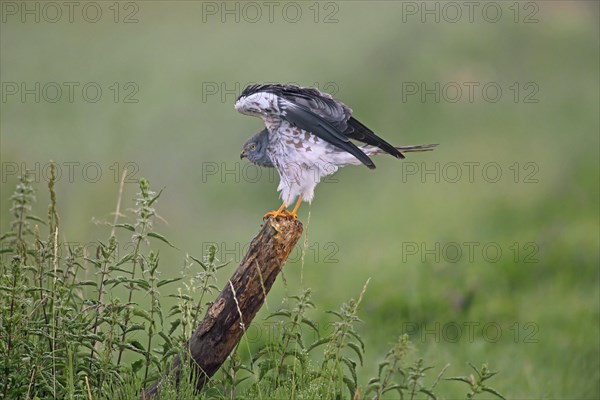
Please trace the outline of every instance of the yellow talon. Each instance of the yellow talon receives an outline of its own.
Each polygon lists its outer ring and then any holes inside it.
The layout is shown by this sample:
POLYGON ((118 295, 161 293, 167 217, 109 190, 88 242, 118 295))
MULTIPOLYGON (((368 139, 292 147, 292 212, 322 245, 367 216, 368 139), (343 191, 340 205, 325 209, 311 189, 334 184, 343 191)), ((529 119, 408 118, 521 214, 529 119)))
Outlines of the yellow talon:
POLYGON ((291 214, 289 211, 285 210, 283 212, 271 211, 265 214, 264 213, 263 219, 268 219, 266 218, 272 217, 276 218, 283 217, 288 218, 291 214))
POLYGON ((285 210, 285 204, 282 204, 278 210, 271 211, 267 213, 263 216, 263 220, 269 217, 279 218, 277 217, 286 217, 286 218, 290 215, 289 211, 285 210))
POLYGON ((295 220, 297 219, 297 212, 303 199, 303 196, 302 193, 299 197, 297 202, 294 208, 291 213, 289 211, 288 213, 291 218, 295 220))
POLYGON ((271 211, 267 213, 263 216, 263 219, 270 217, 278 218, 279 217, 291 218, 296 221, 297 217, 297 212, 303 199, 303 195, 300 195, 296 204, 292 212, 285 209, 285 202, 280 206, 278 210, 271 211))

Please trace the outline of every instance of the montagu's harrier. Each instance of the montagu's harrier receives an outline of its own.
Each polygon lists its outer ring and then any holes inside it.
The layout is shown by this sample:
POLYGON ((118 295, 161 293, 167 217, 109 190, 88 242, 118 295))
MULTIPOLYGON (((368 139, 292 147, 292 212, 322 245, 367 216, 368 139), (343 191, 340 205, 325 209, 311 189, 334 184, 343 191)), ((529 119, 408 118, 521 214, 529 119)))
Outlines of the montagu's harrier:
POLYGON ((246 87, 235 103, 236 110, 244 114, 259 117, 264 121, 266 128, 249 139, 244 145, 240 158, 246 158, 258 165, 276 168, 280 176, 279 192, 283 203, 277 211, 268 212, 265 216, 290 216, 296 219, 296 214, 302 200, 310 203, 314 196, 314 189, 323 177, 334 173, 342 166, 363 164, 372 169, 376 168, 370 156, 386 153, 400 159, 404 158, 403 152, 413 152, 434 150, 435 144, 396 147, 385 141, 352 116, 352 110, 343 103, 316 89, 282 84, 254 84, 246 87), (298 200, 292 212, 285 210, 297 197, 298 200), (364 143, 360 148, 352 140, 364 143))

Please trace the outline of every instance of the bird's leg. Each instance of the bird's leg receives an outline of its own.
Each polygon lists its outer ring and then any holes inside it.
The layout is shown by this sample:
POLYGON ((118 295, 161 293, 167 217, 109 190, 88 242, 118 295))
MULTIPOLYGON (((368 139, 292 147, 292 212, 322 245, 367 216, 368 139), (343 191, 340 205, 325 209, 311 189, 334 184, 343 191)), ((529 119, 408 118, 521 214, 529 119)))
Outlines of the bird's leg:
POLYGON ((290 214, 289 212, 289 216, 293 218, 293 219, 297 219, 297 212, 300 206, 303 199, 303 195, 302 193, 299 197, 297 202, 294 208, 290 214))
POLYGON ((263 216, 263 219, 265 219, 271 216, 275 218, 280 217, 288 216, 289 214, 290 213, 283 209, 285 209, 285 203, 282 203, 278 210, 274 211, 271 211, 267 213, 263 216))

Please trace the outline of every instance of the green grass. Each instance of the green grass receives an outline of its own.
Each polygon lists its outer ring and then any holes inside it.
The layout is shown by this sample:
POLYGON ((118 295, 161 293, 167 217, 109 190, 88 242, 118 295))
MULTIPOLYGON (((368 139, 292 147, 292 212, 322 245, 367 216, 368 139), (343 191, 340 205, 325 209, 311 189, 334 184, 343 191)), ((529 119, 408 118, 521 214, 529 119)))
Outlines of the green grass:
POLYGON ((160 279, 160 254, 149 246, 152 240, 174 247, 169 240, 153 229, 157 202, 162 192, 151 192, 148 180, 140 179, 132 223, 116 217, 108 242, 98 241, 92 254, 80 246, 63 243, 55 189, 56 169, 52 163, 49 186, 50 202, 46 221, 32 213, 36 192, 28 175, 21 176, 11 199, 13 203, 11 229, 0 237, 3 258, 0 263, 0 328, 2 364, 1 398, 138 399, 145 388, 160 380, 159 398, 312 398, 335 399, 346 396, 356 399, 424 396, 436 400, 439 382, 455 381, 468 385, 467 398, 483 393, 504 399, 487 381, 495 375, 484 362, 480 369, 470 364, 475 374, 450 377, 444 376, 448 363, 433 380, 425 381, 434 368, 415 356, 408 334, 403 334, 388 352, 371 379, 359 383, 357 368, 364 363, 365 345, 357 328, 361 321, 358 312, 369 282, 365 283, 357 299, 351 298, 337 310, 327 311, 331 316, 326 326, 315 320, 308 313, 317 309, 308 288, 299 295, 286 295, 280 307, 271 311, 263 321, 243 327, 247 332, 216 375, 210 377, 200 392, 195 389, 200 372, 192 369, 186 344, 218 290, 216 272, 229 264, 217 262, 215 246, 211 246, 203 260, 187 254, 180 278, 160 279), (119 241, 118 229, 129 233, 132 245, 126 255, 118 255, 119 241), (176 356, 184 362, 179 375, 168 372, 176 356), (166 308, 161 298, 175 298, 176 304, 166 308), (81 279, 93 274, 95 279, 81 279))
MULTIPOLYGON (((163 279, 179 277, 186 251, 200 256, 211 241, 229 249, 246 244, 258 229, 261 214, 277 206, 276 182, 263 179, 255 183, 228 175, 223 182, 217 175, 202 179, 205 163, 223 163, 233 169, 244 139, 261 129, 261 122, 234 113, 234 95, 202 101, 202 83, 266 81, 337 84, 336 97, 350 105, 359 119, 391 142, 400 144, 441 143, 434 153, 409 155, 407 163, 496 162, 502 166, 503 180, 490 184, 480 177, 473 182, 421 181, 418 176, 402 181, 403 164, 393 158, 376 159, 377 171, 349 167, 336 174, 337 183, 320 184, 313 205, 299 209, 311 244, 320 253, 285 266, 286 285, 277 282, 258 321, 279 307, 281 299, 310 287, 318 309, 309 313, 316 322, 327 323, 323 310, 335 310, 371 279, 358 313, 364 323, 356 328, 365 342, 364 367, 357 366, 358 382, 368 382, 394 341, 412 323, 431 330, 435 325, 496 322, 504 329, 501 340, 492 343, 479 332, 471 341, 464 334, 458 343, 416 331, 410 336, 419 354, 439 370, 449 363, 448 376, 464 375, 468 361, 478 366, 486 362, 499 371, 492 385, 509 398, 599 398, 599 389, 598 186, 599 155, 598 4, 593 2, 539 2, 538 24, 516 24, 507 18, 495 24, 401 22, 401 2, 339 2, 338 24, 296 23, 203 23, 199 2, 140 3, 139 24, 88 23, 22 24, 13 20, 1 24, 2 82, 98 81, 105 90, 114 82, 137 82, 139 104, 63 102, 57 104, 7 101, 0 108, 3 173, 10 163, 45 164, 51 159, 63 166, 63 176, 56 183, 62 240, 87 244, 106 237, 119 187, 110 166, 132 162, 139 168, 124 188, 123 203, 131 206, 140 176, 147 176, 156 188, 167 187, 161 198, 158 229, 179 248, 159 244, 163 279), (513 242, 538 244, 537 262, 530 264, 508 258, 492 264, 479 256, 472 262, 421 261, 420 255, 403 258, 402 243, 471 242, 497 242, 507 255, 513 242), (507 94, 497 103, 401 102, 402 82, 499 82, 507 94), (514 82, 537 82, 539 104, 513 103, 507 87, 514 82), (99 162, 103 173, 97 183, 86 182, 79 166, 73 181, 68 181, 65 162, 99 162), (514 183, 509 166, 535 162, 537 183, 514 183), (536 343, 515 342, 511 328, 529 323, 537 325, 536 343), (335 243, 335 263, 325 262, 326 244, 335 243), (457 300, 471 298, 470 303, 457 306, 457 300)), ((18 173, 3 176, 0 201, 2 233, 10 231, 10 198, 18 173)), ((447 398, 464 397, 464 389, 445 385, 447 398)), ((45 215, 46 194, 40 189, 36 211, 45 215)), ((223 261, 240 256, 235 250, 218 254, 223 261)), ((217 272, 221 283, 229 276, 232 265, 217 272)), ((166 309, 177 303, 175 299, 162 299, 166 309)), ((146 308, 151 302, 143 297, 137 302, 146 308)), ((37 178, 39 190, 47 180, 37 178)), ((262 344, 250 343, 253 352, 262 344)), ((125 299, 125 290, 114 294, 125 299)))

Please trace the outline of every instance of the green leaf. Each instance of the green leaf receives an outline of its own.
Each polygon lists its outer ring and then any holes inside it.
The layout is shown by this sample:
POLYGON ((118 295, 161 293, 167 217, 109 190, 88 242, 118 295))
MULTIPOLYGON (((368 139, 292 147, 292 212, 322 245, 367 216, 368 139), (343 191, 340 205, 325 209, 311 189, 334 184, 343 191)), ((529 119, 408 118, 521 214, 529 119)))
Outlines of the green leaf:
POLYGON ((120 276, 118 276, 118 277, 110 279, 108 279, 105 281, 105 285, 107 285, 107 286, 111 284, 114 285, 111 287, 115 288, 114 287, 120 284, 128 281, 128 279, 124 277, 120 276))
POLYGON ((0 241, 4 240, 10 237, 15 237, 16 235, 16 233, 11 231, 1 235, 0 237, 0 241))
POLYGON ((97 267, 101 267, 101 262, 95 259, 87 258, 89 257, 84 257, 83 259, 93 264, 97 267))
POLYGON ((356 385, 357 381, 356 368, 356 363, 350 359, 346 357, 342 357, 341 361, 345 363, 347 366, 352 376, 354 384, 356 385))
POLYGON ((489 372, 484 376, 481 377, 481 380, 482 382, 491 378, 497 374, 498 374, 497 370, 496 372, 489 372))
POLYGON ((119 266, 127 262, 133 258, 133 254, 129 253, 131 254, 127 254, 118 261, 115 265, 115 266, 119 266))
POLYGON ((465 377, 449 377, 447 378, 443 378, 444 380, 455 381, 461 381, 466 383, 470 385, 471 385, 471 381, 469 378, 465 377))
POLYGON ((195 257, 190 255, 189 256, 190 258, 197 263, 205 270, 207 269, 207 266, 201 261, 195 257))
POLYGON ((163 187, 149 202, 148 201, 148 206, 150 206, 159 198, 162 193, 164 189, 163 187))
POLYGON ((193 299, 191 296, 184 294, 179 294, 175 295, 169 295, 166 297, 171 297, 180 299, 182 300, 193 301, 193 299))
POLYGON ((427 389, 423 388, 422 387, 419 391, 425 394, 431 398, 431 399, 436 400, 437 400, 437 398, 433 392, 427 389))
POLYGON ((153 321, 152 317, 144 310, 138 308, 134 308, 133 310, 133 314, 141 317, 152 323, 153 321))
POLYGON ((483 386, 482 391, 487 391, 485 392, 491 393, 504 400, 506 400, 506 398, 504 396, 494 389, 489 387, 484 387, 483 386))
POLYGON ((40 223, 44 225, 46 225, 46 221, 45 221, 38 217, 33 215, 29 215, 25 217, 27 218, 26 219, 35 221, 40 223))
POLYGON ((218 265, 216 267, 217 270, 221 269, 227 266, 231 263, 231 260, 230 260, 226 262, 218 265))
POLYGON ((144 324, 140 324, 137 323, 130 325, 126 331, 128 333, 133 331, 144 330, 145 330, 145 326, 144 324))
POLYGON ((82 281, 78 282, 78 285, 81 286, 92 286, 97 287, 97 282, 89 280, 84 280, 86 281, 82 281))
POLYGON ((144 364, 144 360, 142 359, 138 359, 140 360, 137 360, 131 364, 132 370, 134 374, 140 370, 143 366, 144 364))
POLYGON ((236 383, 239 384, 246 380, 250 378, 250 376, 247 376, 240 379, 238 379, 237 378, 236 383))
POLYGON ((360 346, 363 352, 364 352, 365 347, 363 341, 357 333, 352 330, 348 331, 348 333, 356 339, 360 344, 360 346))
POLYGON ((173 278, 169 279, 161 280, 157 283, 156 287, 158 288, 164 285, 181 280, 183 278, 173 278))
POLYGON ((319 332, 319 330, 316 324, 312 321, 305 318, 302 318, 301 322, 310 327, 318 334, 319 332))
POLYGON ((114 267, 112 266, 107 269, 111 272, 113 271, 117 271, 129 274, 130 275, 132 275, 132 271, 124 269, 118 267, 114 267))
POLYGON ((161 331, 158 333, 160 337, 164 340, 165 344, 167 344, 170 348, 172 345, 172 341, 171 337, 165 334, 165 333, 161 331))
POLYGON ((279 310, 281 311, 274 312, 267 316, 265 319, 268 319, 272 317, 280 316, 284 317, 291 318, 291 314, 290 311, 286 310, 279 310))
POLYGON ((367 398, 368 396, 371 392, 375 392, 379 390, 380 384, 378 383, 371 383, 373 384, 368 384, 365 390, 363 398, 367 398))
POLYGON ((472 363, 468 362, 468 364, 476 373, 479 378, 481 378, 482 377, 480 372, 479 371, 472 363))
POLYGON ((155 238, 160 240, 169 245, 170 247, 175 248, 176 248, 171 242, 162 235, 155 232, 149 232, 148 231, 147 236, 155 238))
POLYGON ((380 362, 378 369, 378 375, 381 376, 383 368, 384 368, 390 365, 389 361, 385 361, 381 363, 380 362))
POLYGON ((363 365, 363 359, 361 351, 359 347, 359 346, 354 343, 347 343, 348 347, 349 347, 355 351, 359 358, 361 366, 363 365))
POLYGON ((321 345, 329 342, 332 340, 331 336, 328 336, 319 340, 318 340, 312 344, 308 347, 307 351, 310 351, 315 348, 321 345))
POLYGON ((136 279, 134 280, 129 280, 129 282, 137 284, 140 287, 144 289, 147 289, 151 288, 150 284, 146 281, 142 279, 136 279))
POLYGON ((176 320, 171 322, 170 325, 171 325, 169 331, 169 335, 171 335, 177 328, 181 323, 181 320, 179 319, 176 320))
POLYGON ((326 311, 326 313, 332 314, 336 316, 342 320, 345 318, 338 312, 336 311, 328 310, 330 311, 326 311))
POLYGON ((135 232, 135 227, 133 225, 126 223, 119 223, 121 224, 116 224, 115 227, 122 228, 126 229, 130 231, 135 232))
POLYGON ((306 359, 304 354, 298 351, 288 351, 283 354, 283 358, 292 357, 298 360, 302 366, 304 366, 306 362, 306 359))
POLYGON ((398 391, 401 396, 402 394, 402 389, 406 388, 398 384, 394 384, 385 388, 382 392, 382 394, 386 394, 384 393, 394 390, 398 391))
POLYGON ((131 350, 144 354, 146 351, 143 345, 136 339, 132 339, 128 340, 128 346, 131 350))
POLYGON ((349 378, 344 376, 343 378, 343 382, 345 383, 348 388, 350 392, 350 398, 353 398, 355 394, 356 390, 356 385, 349 378))

